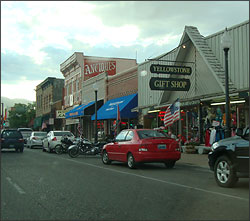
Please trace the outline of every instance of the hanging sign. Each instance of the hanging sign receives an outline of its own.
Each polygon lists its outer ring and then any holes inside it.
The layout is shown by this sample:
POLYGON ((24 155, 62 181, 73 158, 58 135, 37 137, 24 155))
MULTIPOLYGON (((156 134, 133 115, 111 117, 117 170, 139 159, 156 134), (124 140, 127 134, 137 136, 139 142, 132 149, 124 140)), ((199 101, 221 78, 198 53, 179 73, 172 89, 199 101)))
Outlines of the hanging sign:
POLYGON ((192 71, 191 67, 187 67, 183 66, 184 67, 178 66, 162 65, 156 64, 152 64, 150 67, 150 71, 151 73, 166 74, 170 74, 187 75, 191 75, 192 71))
POLYGON ((170 78, 160 78, 152 77, 150 80, 149 85, 152 91, 153 90, 158 90, 175 91, 188 91, 190 88, 190 80, 188 79, 170 78))

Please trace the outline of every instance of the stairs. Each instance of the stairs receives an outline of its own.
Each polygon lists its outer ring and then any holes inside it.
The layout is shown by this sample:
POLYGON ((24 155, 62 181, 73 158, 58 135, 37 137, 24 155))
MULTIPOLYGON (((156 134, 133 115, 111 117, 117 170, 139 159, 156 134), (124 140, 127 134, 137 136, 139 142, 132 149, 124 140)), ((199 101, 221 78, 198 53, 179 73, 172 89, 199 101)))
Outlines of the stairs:
MULTIPOLYGON (((207 44, 205 39, 204 36, 201 35, 196 27, 191 26, 187 26, 186 25, 185 30, 189 37, 192 41, 195 46, 202 56, 212 72, 217 80, 221 86, 222 89, 225 93, 225 71, 218 60, 217 59, 214 55, 212 51, 207 44)), ((236 90, 236 89, 231 80, 229 78, 229 91, 233 91, 236 90)))

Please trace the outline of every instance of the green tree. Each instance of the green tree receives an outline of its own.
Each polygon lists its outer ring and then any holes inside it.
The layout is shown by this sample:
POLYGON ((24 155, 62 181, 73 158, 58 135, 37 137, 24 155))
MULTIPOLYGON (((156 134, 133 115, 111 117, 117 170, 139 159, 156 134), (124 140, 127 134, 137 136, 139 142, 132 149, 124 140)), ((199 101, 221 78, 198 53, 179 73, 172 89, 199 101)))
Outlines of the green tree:
POLYGON ((9 110, 9 118, 8 116, 10 126, 11 128, 28 127, 31 120, 35 118, 35 103, 31 104, 29 103, 28 105, 19 103, 17 105, 16 103, 10 112, 9 110))

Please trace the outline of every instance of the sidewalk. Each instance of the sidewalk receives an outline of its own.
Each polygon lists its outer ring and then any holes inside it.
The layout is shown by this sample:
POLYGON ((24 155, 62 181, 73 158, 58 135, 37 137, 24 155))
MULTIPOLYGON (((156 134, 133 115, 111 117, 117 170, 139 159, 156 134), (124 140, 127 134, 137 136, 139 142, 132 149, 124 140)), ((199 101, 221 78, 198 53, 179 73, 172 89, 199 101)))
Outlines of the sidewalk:
POLYGON ((196 153, 192 154, 185 153, 181 153, 181 159, 178 161, 181 163, 183 163, 196 166, 208 168, 209 170, 208 161, 208 154, 200 154, 196 153))

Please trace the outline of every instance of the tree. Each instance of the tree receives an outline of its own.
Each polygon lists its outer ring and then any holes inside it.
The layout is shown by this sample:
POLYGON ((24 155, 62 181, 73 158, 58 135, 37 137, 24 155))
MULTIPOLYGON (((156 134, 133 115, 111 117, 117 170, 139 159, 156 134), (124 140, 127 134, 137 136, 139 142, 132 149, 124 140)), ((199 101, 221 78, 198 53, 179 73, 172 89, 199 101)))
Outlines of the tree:
POLYGON ((9 118, 8 116, 10 127, 13 128, 28 127, 29 124, 31 120, 35 118, 35 111, 34 106, 35 108, 35 103, 31 104, 29 103, 28 105, 19 103, 17 105, 16 103, 9 113, 9 118))

